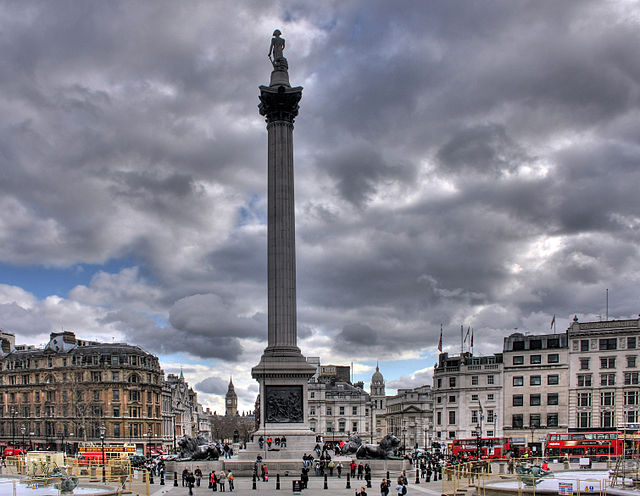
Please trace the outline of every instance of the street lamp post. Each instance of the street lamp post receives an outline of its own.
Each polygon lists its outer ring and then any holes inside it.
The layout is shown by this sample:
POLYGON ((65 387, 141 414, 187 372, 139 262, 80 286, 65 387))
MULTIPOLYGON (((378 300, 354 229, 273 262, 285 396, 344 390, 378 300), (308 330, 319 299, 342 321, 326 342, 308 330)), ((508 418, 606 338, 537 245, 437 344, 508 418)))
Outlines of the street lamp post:
POLYGON ((148 429, 148 433, 147 452, 147 456, 150 456, 151 454, 151 443, 153 435, 152 428, 150 425, 148 429))
POLYGON ((21 446, 24 451, 25 447, 25 436, 26 428, 23 424, 20 429, 22 434, 22 446, 21 446))
POLYGON ((481 449, 482 439, 481 426, 480 422, 478 422, 476 434, 477 438, 477 450, 476 457, 477 461, 480 461, 482 452, 481 449))
POLYGON ((105 461, 106 463, 105 456, 105 451, 104 442, 106 429, 104 425, 101 425, 99 428, 101 444, 102 454, 102 482, 104 483, 106 482, 105 461))
POLYGON ((17 413, 15 409, 13 408, 11 409, 12 421, 12 446, 14 449, 15 451, 15 417, 17 413))
POLYGON ((402 430, 403 442, 403 455, 407 454, 406 453, 406 435, 407 431, 406 426, 403 426, 402 430))

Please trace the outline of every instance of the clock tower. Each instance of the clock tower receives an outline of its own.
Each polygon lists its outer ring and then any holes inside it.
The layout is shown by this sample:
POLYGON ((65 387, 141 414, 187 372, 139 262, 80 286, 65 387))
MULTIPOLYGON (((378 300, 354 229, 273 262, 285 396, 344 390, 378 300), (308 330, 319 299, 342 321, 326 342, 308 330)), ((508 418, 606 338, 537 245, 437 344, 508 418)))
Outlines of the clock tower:
POLYGON ((237 395, 235 392, 234 386, 231 378, 228 386, 228 390, 225 397, 225 406, 226 410, 225 415, 228 416, 236 416, 237 412, 237 395))

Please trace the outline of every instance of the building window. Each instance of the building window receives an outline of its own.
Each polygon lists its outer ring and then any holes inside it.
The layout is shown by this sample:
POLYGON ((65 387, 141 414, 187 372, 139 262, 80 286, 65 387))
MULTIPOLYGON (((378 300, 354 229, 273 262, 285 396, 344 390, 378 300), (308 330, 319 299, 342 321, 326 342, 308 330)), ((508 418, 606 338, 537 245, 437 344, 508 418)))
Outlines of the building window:
POLYGON ((601 397, 600 405, 603 406, 613 406, 615 402, 615 393, 613 392, 608 391, 606 392, 602 392, 600 393, 601 397))
POLYGON ((113 401, 119 401, 120 399, 120 391, 117 389, 113 389, 112 391, 112 395, 113 401))
POLYGON ((631 356, 627 357, 627 367, 630 368, 635 368, 636 366, 636 357, 634 356, 631 356))
POLYGON ((579 375, 577 376, 578 380, 578 387, 591 387, 592 385, 592 381, 591 374, 585 374, 583 375, 579 375))
POLYGON ((636 410, 627 410, 624 414, 627 423, 637 423, 638 421, 638 411, 636 410))
POLYGON ((456 424, 456 412, 454 411, 449 411, 449 415, 448 413, 449 419, 449 425, 456 424))
POLYGON ((315 398, 315 392, 310 392, 310 398, 313 398, 311 399, 315 398))
POLYGON ((578 427, 583 428, 590 428, 591 426, 591 412, 589 411, 582 411, 577 413, 577 421, 578 427))
POLYGON ((580 358, 580 369, 583 370, 588 370, 589 368, 589 358, 580 358))
POLYGON ((558 405, 559 403, 559 394, 557 393, 548 393, 547 396, 547 405, 558 405))
POLYGON ((100 391, 98 390, 94 390, 93 393, 93 400, 95 401, 99 401, 100 399, 100 391))
POLYGON ((479 395, 477 394, 472 394, 471 399, 473 401, 478 401, 479 399, 479 395))
POLYGON ((625 385, 638 385, 639 383, 639 373, 637 372, 625 372, 624 377, 625 385))
POLYGON ((514 376, 513 379, 513 386, 523 386, 524 384, 524 380, 523 376, 514 376))
POLYGON ((487 384, 492 385, 494 384, 494 375, 488 375, 487 378, 487 384))
POLYGON ((512 401, 512 405, 515 406, 523 406, 523 395, 514 395, 512 401))
POLYGON ((477 424, 478 422, 478 414, 477 410, 472 410, 471 413, 471 423, 473 424, 477 424))
POLYGON ((358 408, 357 406, 353 406, 352 409, 352 415, 357 415, 358 413, 358 408))
POLYGON ((442 412, 438 411, 437 414, 437 425, 441 425, 442 423, 442 412))
POLYGON ((541 385, 541 376, 537 375, 535 376, 531 376, 530 379, 530 385, 533 386, 537 386, 541 385))
POLYGON ((559 383, 559 375, 554 374, 547 376, 547 381, 548 385, 558 385, 559 383))
POLYGON ((624 404, 627 405, 638 405, 639 393, 638 391, 626 391, 624 394, 624 404))
POLYGON ((138 391, 133 390, 129 391, 129 401, 140 401, 140 392, 138 391))
POLYGON ((490 409, 491 410, 487 410, 487 423, 491 424, 494 423, 495 420, 494 415, 494 410, 490 409))
POLYGON ((118 406, 114 406, 113 409, 113 417, 120 417, 120 407, 118 406))
POLYGON ((495 394, 491 393, 487 395, 487 401, 493 401, 494 399, 494 395, 495 394))
POLYGON ((546 423, 547 427, 558 427, 558 413, 549 413, 547 414, 546 423))
POLYGON ((327 407, 326 410, 328 416, 332 416, 332 407, 327 407))
POLYGON ((559 363, 559 354, 555 353, 551 354, 549 354, 547 358, 548 358, 548 363, 559 363))
POLYGON ((344 416, 345 414, 345 408, 344 406, 340 406, 339 409, 339 414, 340 416, 344 416))
POLYGON ((627 337, 627 348, 630 349, 635 349, 637 345, 637 342, 636 337, 627 337))
POLYGON ((540 406, 541 404, 541 395, 539 394, 533 394, 531 395, 530 396, 530 406, 540 406))
POLYGON ((589 350, 589 340, 584 339, 586 340, 580 340, 580 351, 583 352, 588 352, 589 350))
POLYGON ((437 388, 440 389, 442 388, 442 379, 439 378, 437 381, 437 388))
POLYGON ((358 423, 354 421, 353 423, 352 421, 352 432, 354 433, 358 432, 358 423))
POLYGON ((449 387, 451 388, 456 387, 456 378, 454 377, 450 377, 449 380, 449 387))
POLYGON ((517 356, 513 356, 513 365, 523 365, 524 363, 524 356, 519 355, 517 356))
POLYGON ((512 416, 512 427, 515 428, 523 428, 524 423, 523 422, 523 415, 521 414, 515 414, 513 415, 512 416))
POLYGON ((456 401, 456 396, 454 395, 450 395, 448 399, 448 402, 451 403, 455 403, 456 401))
POLYGON ((614 425, 614 418, 615 416, 613 411, 607 410, 603 410, 605 411, 601 411, 600 415, 601 427, 604 428, 609 427, 613 427, 614 425))
POLYGON ((529 426, 532 427, 540 427, 541 418, 540 414, 530 414, 529 422, 529 426))
POLYGON ((615 357, 605 357, 600 359, 602 369, 614 369, 616 360, 615 357))
POLYGON ((309 414, 312 415, 316 415, 315 407, 310 407, 309 410, 309 414))
POLYGON ((555 348, 559 348, 560 346, 560 340, 557 338, 551 338, 553 339, 549 339, 547 343, 547 347, 550 349, 555 348))
POLYGON ((541 364, 541 355, 531 355, 530 358, 530 363, 533 364, 541 364))
POLYGON ((448 437, 451 439, 455 439, 456 435, 456 432, 454 431, 449 431, 448 433, 448 437))
POLYGON ((119 376, 119 372, 115 371, 116 372, 112 372, 112 379, 114 382, 118 382, 120 380, 119 376))
POLYGON ((517 341, 513 342, 513 350, 516 351, 520 351, 525 349, 525 345, 524 341, 517 341))
POLYGON ((437 403, 440 404, 442 403, 442 398, 443 397, 439 396, 437 398, 437 403))
POLYGON ((542 340, 540 339, 532 339, 530 342, 530 346, 529 346, 531 350, 535 350, 543 348, 542 347, 542 340))
POLYGON ((472 376, 471 379, 472 385, 478 385, 478 376, 472 376))
MULTIPOLYGON (((614 386, 615 384, 615 373, 608 373, 604 374, 601 374, 601 386, 614 386)), ((625 375, 625 380, 626 378, 626 373, 625 375)))
POLYGON ((603 351, 604 350, 616 350, 617 348, 617 338, 603 338, 599 339, 599 350, 603 351))

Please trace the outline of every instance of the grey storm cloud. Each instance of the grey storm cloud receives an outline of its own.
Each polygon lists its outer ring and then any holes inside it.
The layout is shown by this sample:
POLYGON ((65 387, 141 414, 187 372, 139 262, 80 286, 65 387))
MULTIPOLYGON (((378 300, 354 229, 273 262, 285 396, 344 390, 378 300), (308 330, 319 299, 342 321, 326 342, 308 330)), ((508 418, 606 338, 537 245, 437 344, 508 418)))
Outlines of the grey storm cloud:
POLYGON ((200 392, 209 394, 222 395, 226 394, 228 387, 228 383, 221 379, 216 377, 208 377, 198 383, 194 386, 196 390, 200 392))
POLYGON ((405 350, 434 350, 442 323, 446 334, 469 322, 491 339, 480 340, 479 351, 492 351, 513 328, 545 331, 553 314, 567 324, 574 313, 601 314, 604 287, 610 289, 616 316, 636 315, 639 276, 640 142, 640 35, 637 4, 621 2, 504 0, 489 3, 385 1, 321 2, 257 1, 214 4, 203 0, 140 2, 24 1, 1 5, 0 136, 0 264, 13 267, 64 268, 122 260, 125 267, 61 294, 28 307, 6 297, 0 304, 0 327, 32 336, 66 323, 75 304, 107 334, 113 329, 156 354, 183 352, 220 362, 256 361, 266 339, 266 129, 257 109, 258 85, 267 83, 271 67, 266 57, 271 33, 278 26, 286 37, 291 82, 305 87, 295 131, 299 345, 306 352, 321 341, 332 359, 347 360, 355 347, 363 360, 400 355, 405 350))

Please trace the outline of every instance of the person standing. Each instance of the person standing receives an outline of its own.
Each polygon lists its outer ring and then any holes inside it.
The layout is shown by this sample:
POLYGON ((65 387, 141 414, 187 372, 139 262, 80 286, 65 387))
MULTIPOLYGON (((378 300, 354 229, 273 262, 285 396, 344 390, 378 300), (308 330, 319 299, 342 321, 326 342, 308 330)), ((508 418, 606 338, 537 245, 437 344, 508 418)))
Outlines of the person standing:
POLYGON ((189 473, 189 469, 186 467, 185 467, 182 472, 182 487, 187 487, 188 485, 187 480, 189 473))
POLYGON ((224 471, 221 471, 218 475, 217 479, 218 481, 218 487, 220 492, 225 492, 225 490, 226 476, 224 471))
POLYGON ((228 483, 229 487, 229 491, 232 492, 234 489, 234 476, 231 470, 230 470, 227 475, 228 483))
POLYGON ((380 484, 380 490, 381 496, 387 496, 389 492, 389 483, 387 479, 383 478, 380 484))
POLYGON ((196 486, 200 488, 202 476, 203 475, 201 470, 199 466, 197 466, 194 473, 196 481, 196 486))
POLYGON ((340 462, 339 460, 336 466, 336 467, 338 478, 341 478, 341 474, 343 467, 341 460, 340 462))
POLYGON ((187 476, 187 482, 189 490, 189 496, 193 496, 193 489, 195 481, 195 477, 193 473, 191 472, 189 472, 187 476))
POLYGON ((218 491, 217 490, 217 484, 215 471, 212 470, 209 477, 209 486, 212 490, 214 492, 218 491))

